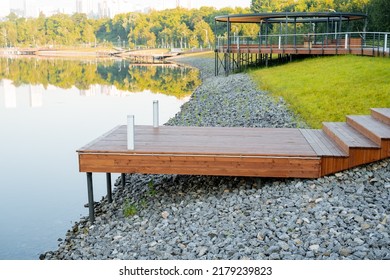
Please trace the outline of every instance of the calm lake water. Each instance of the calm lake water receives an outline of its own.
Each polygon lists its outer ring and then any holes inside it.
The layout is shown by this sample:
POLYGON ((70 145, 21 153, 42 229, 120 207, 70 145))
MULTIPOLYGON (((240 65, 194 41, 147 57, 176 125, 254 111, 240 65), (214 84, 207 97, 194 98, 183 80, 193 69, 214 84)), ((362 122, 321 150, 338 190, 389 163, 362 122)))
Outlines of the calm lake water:
MULTIPOLYGON (((0 213, 0 259, 38 259, 40 254, 46 251, 56 249, 59 238, 64 238, 67 230, 82 216, 88 216, 88 209, 83 207, 87 200, 86 175, 78 172, 77 149, 119 124, 126 124, 126 116, 130 114, 135 115, 135 124, 152 124, 152 108, 153 100, 158 100, 160 107, 160 123, 162 124, 175 115, 194 89, 199 84, 198 71, 190 68, 154 66, 133 66, 124 61, 105 60, 101 61, 77 61, 54 59, 10 59, 0 58, 0 169, 1 177, 0 190, 1 194, 0 213)), ((95 174, 94 179, 95 200, 99 200, 105 193, 105 174, 95 174)), ((113 174, 113 181, 118 177, 113 174)))

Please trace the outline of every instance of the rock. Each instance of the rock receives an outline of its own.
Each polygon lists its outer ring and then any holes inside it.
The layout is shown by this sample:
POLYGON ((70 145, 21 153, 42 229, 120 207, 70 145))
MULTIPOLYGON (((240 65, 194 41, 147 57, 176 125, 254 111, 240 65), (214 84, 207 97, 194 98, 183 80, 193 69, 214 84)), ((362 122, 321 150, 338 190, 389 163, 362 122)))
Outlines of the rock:
POLYGON ((347 257, 352 253, 350 248, 342 248, 339 250, 339 254, 342 256, 347 257))
POLYGON ((161 214, 161 215, 163 219, 167 219, 169 215, 170 214, 166 211, 163 211, 161 214))
POLYGON ((281 250, 288 251, 289 250, 289 246, 286 242, 282 241, 281 241, 277 243, 279 244, 278 245, 283 249, 281 250))
POLYGON ((354 218, 355 221, 359 223, 363 223, 364 222, 364 218, 360 216, 357 216, 357 214, 354 218))
POLYGON ((264 237, 263 233, 259 232, 257 235, 257 239, 261 241, 265 240, 264 239, 264 237))
POLYGON ((314 244, 310 246, 309 245, 309 249, 316 252, 319 250, 320 246, 318 244, 314 244))
POLYGON ((358 238, 356 238, 355 237, 354 242, 358 244, 359 246, 364 244, 365 243, 362 239, 358 238))
POLYGON ((198 251, 198 256, 202 256, 206 254, 208 250, 208 248, 206 247, 200 247, 198 251))
POLYGON ((276 253, 280 251, 281 248, 279 246, 275 245, 274 245, 270 247, 269 247, 267 251, 267 252, 270 256, 272 253, 276 253))
POLYGON ((361 226, 362 229, 365 230, 369 229, 371 226, 371 225, 367 223, 363 223, 361 226))

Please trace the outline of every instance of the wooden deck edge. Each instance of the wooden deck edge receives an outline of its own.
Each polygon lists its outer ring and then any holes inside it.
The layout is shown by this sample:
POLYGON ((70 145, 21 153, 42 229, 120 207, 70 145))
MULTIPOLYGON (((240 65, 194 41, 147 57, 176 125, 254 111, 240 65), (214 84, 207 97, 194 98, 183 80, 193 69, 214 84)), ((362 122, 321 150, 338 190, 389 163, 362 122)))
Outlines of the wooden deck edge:
POLYGON ((321 173, 320 177, 336 173, 341 171, 346 170, 349 168, 349 158, 347 157, 322 157, 321 160, 321 173))
POLYGON ((132 173, 157 174, 207 175, 222 176, 274 177, 287 178, 316 178, 320 177, 321 169, 321 158, 316 157, 232 157, 194 156, 182 156, 150 155, 146 156, 142 155, 116 154, 95 154, 79 153, 79 172, 86 172, 132 173))
POLYGON ((108 131, 92 141, 80 148, 75 151, 78 153, 79 153, 83 150, 85 150, 92 146, 94 144, 98 142, 102 139, 106 137, 115 131, 121 128, 123 126, 121 125, 117 125, 112 129, 108 131))

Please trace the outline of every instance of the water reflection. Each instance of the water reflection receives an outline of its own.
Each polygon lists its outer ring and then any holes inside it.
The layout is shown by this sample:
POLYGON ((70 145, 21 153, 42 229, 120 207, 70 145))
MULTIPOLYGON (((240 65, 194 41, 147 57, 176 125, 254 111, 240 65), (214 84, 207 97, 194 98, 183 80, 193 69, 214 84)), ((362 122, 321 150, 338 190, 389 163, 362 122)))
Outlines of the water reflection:
POLYGON ((82 92, 93 90, 93 85, 104 85, 108 86, 106 94, 115 93, 112 88, 128 92, 141 92, 145 90, 149 90, 153 93, 160 93, 174 96, 180 98, 190 95, 194 88, 200 84, 198 77, 198 71, 192 68, 180 67, 174 64, 151 66, 144 65, 142 66, 131 64, 124 60, 107 60, 77 61, 58 59, 48 59, 26 58, 22 59, 0 58, 0 79, 6 79, 11 80, 16 87, 24 84, 41 85, 45 88, 50 85, 65 89, 75 87, 82 92))
MULTIPOLYGON (((152 124, 152 108, 153 100, 158 100, 160 105, 160 119, 163 124, 178 111, 198 82, 196 70, 186 68, 132 67, 127 62, 115 61, 90 62, 61 60, 13 59, 0 59, 0 166, 2 181, 0 188, 2 199, 0 206, 0 259, 37 259, 40 253, 57 248, 57 238, 64 238, 64 234, 81 215, 86 216, 88 211, 82 207, 87 202, 86 181, 85 174, 79 173, 76 150, 85 144, 117 125, 126 123, 126 114, 136 115, 136 124, 152 124), (172 94, 160 94, 164 92, 172 94)), ((105 194, 105 183, 104 174, 94 176, 96 200, 105 194)))

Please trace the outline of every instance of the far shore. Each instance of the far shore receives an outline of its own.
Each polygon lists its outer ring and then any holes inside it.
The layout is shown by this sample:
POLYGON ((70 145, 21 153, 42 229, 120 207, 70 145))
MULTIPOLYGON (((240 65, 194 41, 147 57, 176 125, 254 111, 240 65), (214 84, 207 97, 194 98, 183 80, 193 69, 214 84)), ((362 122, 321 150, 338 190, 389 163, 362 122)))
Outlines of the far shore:
MULTIPOLYGON (((175 50, 157 48, 151 49, 133 50, 129 50, 110 48, 41 48, 0 48, 0 57, 57 57, 80 58, 103 58, 114 57, 125 58, 129 56, 130 54, 134 55, 151 56, 156 56, 172 52, 172 54, 175 50)), ((178 54, 183 55, 188 55, 207 52, 204 50, 196 49, 194 50, 190 50, 178 54)))

